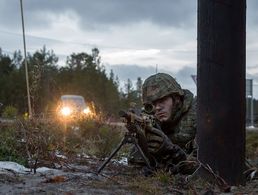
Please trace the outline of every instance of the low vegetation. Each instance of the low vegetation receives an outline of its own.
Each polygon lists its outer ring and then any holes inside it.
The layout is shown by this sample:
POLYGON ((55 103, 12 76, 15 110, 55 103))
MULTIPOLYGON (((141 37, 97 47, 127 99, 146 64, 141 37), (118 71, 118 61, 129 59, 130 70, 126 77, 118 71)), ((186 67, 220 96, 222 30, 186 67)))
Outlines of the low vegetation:
POLYGON ((247 132, 246 137, 246 157, 251 160, 254 161, 255 164, 257 164, 258 156, 258 132, 254 131, 249 131, 251 132, 247 132))
MULTIPOLYGON (((120 127, 108 124, 104 120, 100 119, 96 120, 92 119, 78 121, 74 123, 61 123, 54 120, 38 119, 28 120, 18 119, 13 122, 0 123, 1 132, 0 133, 0 160, 12 160, 28 166, 31 161, 49 160, 54 153, 59 153, 65 156, 77 156, 75 155, 80 154, 102 158, 107 157, 116 147, 122 139, 125 131, 120 127)), ((257 160, 258 152, 258 133, 254 131, 246 133, 246 157, 253 161, 257 160)), ((128 147, 123 147, 118 155, 127 155, 123 153, 128 153, 128 147)))
POLYGON ((19 136, 19 132, 17 126, 17 124, 12 123, 8 123, 6 124, 0 123, 0 130, 1 128, 0 135, 0 161, 14 161, 22 164, 27 165, 27 158, 21 154, 21 151, 23 151, 23 147, 22 146, 21 139, 16 140, 19 136))
MULTIPOLYGON (((17 119, 13 122, 0 123, 0 161, 14 161, 24 165, 35 171, 37 167, 41 166, 56 167, 57 165, 61 166, 65 163, 82 163, 79 158, 84 157, 91 159, 102 159, 108 156, 118 145, 122 139, 125 131, 120 127, 111 125, 100 119, 90 119, 67 124, 58 122, 54 120, 38 119, 29 120, 17 119)), ((215 184, 211 184, 200 179, 186 180, 186 177, 178 175, 172 176, 165 172, 161 171, 156 172, 152 177, 145 177, 139 173, 139 170, 134 169, 130 166, 126 169, 122 167, 118 168, 115 164, 109 166, 108 170, 113 167, 118 172, 122 174, 113 175, 111 179, 107 179, 105 182, 97 180, 88 181, 88 185, 97 189, 110 190, 118 188, 138 194, 164 194, 168 193, 175 194, 196 194, 210 192, 219 193, 222 191, 215 184)), ((247 132, 246 137, 246 153, 249 160, 255 162, 258 150, 258 132, 247 132)), ((118 158, 127 155, 129 150, 128 146, 122 148, 114 158, 118 158)), ((246 191, 247 189, 240 186, 231 191, 238 192, 239 190, 246 191)), ((257 184, 247 183, 250 187, 249 191, 253 193, 253 185, 257 184)))
POLYGON ((11 105, 7 106, 6 106, 3 111, 2 116, 3 118, 7 118, 12 119, 17 117, 18 111, 14 106, 9 106, 11 105))
POLYGON ((0 133, 0 160, 11 161, 17 162, 34 169, 43 164, 48 166, 52 166, 59 161, 57 157, 60 156, 67 161, 71 161, 78 156, 91 156, 101 158, 108 156, 111 152, 119 143, 122 138, 123 132, 119 127, 109 125, 99 120, 95 120, 91 119, 68 124, 60 123, 54 120, 39 119, 27 120, 17 120, 14 122, 0 123, 1 132, 0 133))

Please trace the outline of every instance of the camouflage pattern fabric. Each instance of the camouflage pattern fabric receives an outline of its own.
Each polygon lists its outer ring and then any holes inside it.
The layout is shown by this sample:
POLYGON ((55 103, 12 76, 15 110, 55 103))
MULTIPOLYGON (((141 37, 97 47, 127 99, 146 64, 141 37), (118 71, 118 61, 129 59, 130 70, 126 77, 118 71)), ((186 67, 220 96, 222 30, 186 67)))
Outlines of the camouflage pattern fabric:
MULTIPOLYGON (((173 123, 169 125, 161 125, 162 131, 164 132, 161 137, 160 140, 163 140, 167 143, 163 143, 161 148, 157 151, 152 151, 153 156, 157 161, 159 167, 164 169, 173 174, 179 173, 186 174, 191 174, 199 167, 198 162, 196 158, 196 154, 197 148, 195 142, 196 126, 196 99, 193 98, 193 94, 187 90, 183 90, 184 94, 183 93, 184 99, 183 104, 180 110, 176 114, 174 118, 173 123), (185 159, 183 154, 187 154, 185 159), (163 134, 164 134, 166 138, 164 138, 163 134)), ((143 162, 135 150, 133 155, 132 153, 129 159, 129 163, 135 163, 139 164, 143 162)), ((153 132, 157 135, 159 134, 153 132)))
POLYGON ((182 96, 184 93, 180 86, 176 81, 174 78, 167 74, 163 73, 158 73, 156 74, 151 76, 144 81, 142 88, 142 92, 143 104, 151 103, 152 102, 163 97, 168 96, 166 95, 176 94, 180 96, 182 96))
MULTIPOLYGON (((199 164, 197 160, 197 146, 195 140, 196 130, 197 126, 196 105, 196 99, 193 98, 193 94, 188 90, 184 90, 184 99, 183 104, 181 110, 177 112, 171 124, 167 125, 161 125, 161 127, 165 134, 166 134, 173 144, 179 146, 186 153, 187 159, 183 160, 176 164, 170 161, 164 162, 165 166, 169 169, 172 165, 172 173, 191 174, 198 168, 199 164)), ((165 161, 165 157, 161 157, 164 159, 165 161)))
POLYGON ((184 90, 184 100, 183 105, 180 111, 176 115, 174 119, 174 121, 178 121, 179 122, 174 122, 171 126, 167 125, 163 126, 161 125, 162 130, 165 132, 172 142, 173 143, 178 145, 183 149, 184 149, 187 154, 191 153, 195 148, 196 150, 196 145, 194 140, 195 138, 197 125, 196 106, 196 99, 193 98, 193 94, 189 91, 188 90, 184 90))

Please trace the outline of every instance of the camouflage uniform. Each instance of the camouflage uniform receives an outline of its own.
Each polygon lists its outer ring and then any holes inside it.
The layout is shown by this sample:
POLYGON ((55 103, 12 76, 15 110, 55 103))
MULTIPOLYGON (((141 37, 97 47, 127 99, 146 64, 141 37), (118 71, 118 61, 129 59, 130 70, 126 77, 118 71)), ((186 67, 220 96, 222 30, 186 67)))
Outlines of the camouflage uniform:
MULTIPOLYGON (((182 101, 181 106, 177 108, 174 112, 174 114, 171 119, 168 123, 161 123, 159 124, 162 130, 154 130, 149 133, 155 134, 161 137, 162 142, 160 147, 155 152, 151 151, 151 153, 157 162, 157 167, 165 168, 169 171, 173 173, 181 172, 187 174, 191 173, 197 168, 198 164, 196 158, 196 148, 194 142, 196 131, 196 101, 193 97, 193 95, 190 91, 181 89, 180 85, 176 82, 174 78, 167 74, 161 73, 157 73, 159 74, 153 75, 146 79, 143 85, 143 103, 145 106, 153 102, 166 96, 171 96, 176 95, 181 97, 182 101)), ((137 158, 137 153, 134 153, 131 157, 131 162, 135 161, 135 162, 139 161, 139 154, 137 158)), ((148 132, 145 133, 147 141, 148 142, 153 140, 149 140, 148 132)))
POLYGON ((176 144, 182 148, 187 154, 191 153, 195 148, 196 150, 196 145, 194 142, 195 137, 196 133, 196 99, 194 99, 192 94, 191 92, 187 90, 183 90, 184 92, 184 100, 182 108, 177 114, 174 119, 174 121, 178 121, 178 122, 166 125, 161 124, 161 128, 174 144, 176 144))

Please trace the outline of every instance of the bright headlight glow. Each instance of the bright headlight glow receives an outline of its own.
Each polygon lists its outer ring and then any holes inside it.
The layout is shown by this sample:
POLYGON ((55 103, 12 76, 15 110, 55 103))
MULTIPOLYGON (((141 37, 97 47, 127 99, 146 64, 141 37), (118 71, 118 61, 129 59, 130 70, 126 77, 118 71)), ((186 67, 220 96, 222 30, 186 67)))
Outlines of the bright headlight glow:
POLYGON ((72 112, 72 110, 68 107, 63 107, 61 110, 61 114, 65 116, 69 116, 72 112))
POLYGON ((84 109, 83 112, 85 114, 89 114, 90 112, 90 111, 89 107, 88 107, 84 109))

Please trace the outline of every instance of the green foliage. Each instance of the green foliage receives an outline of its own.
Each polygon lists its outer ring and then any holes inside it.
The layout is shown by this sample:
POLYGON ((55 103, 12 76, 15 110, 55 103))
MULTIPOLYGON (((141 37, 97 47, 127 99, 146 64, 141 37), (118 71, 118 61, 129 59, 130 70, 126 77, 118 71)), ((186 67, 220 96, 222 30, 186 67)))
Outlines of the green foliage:
POLYGON ((88 120, 84 121, 81 121, 78 127, 78 129, 76 133, 77 135, 77 144, 80 143, 80 150, 79 152, 89 155, 93 156, 102 157, 100 158, 106 157, 112 152, 119 143, 122 138, 122 130, 117 127, 108 125, 100 121, 88 120))
POLYGON ((21 151, 25 149, 22 146, 22 140, 18 138, 17 126, 11 123, 6 124, 0 123, 0 130, 1 128, 0 135, 0 161, 12 161, 25 165, 27 164, 27 162, 26 155, 25 157, 21 151))
POLYGON ((250 159, 252 159, 256 157, 257 159, 258 153, 258 133, 254 131, 252 132, 247 132, 246 137, 246 157, 250 159))
POLYGON ((115 128, 107 125, 103 125, 99 130, 99 135, 100 141, 97 146, 96 156, 102 157, 107 157, 117 146, 122 138, 120 132, 115 128))
POLYGON ((168 172, 161 170, 157 172, 156 171, 155 176, 158 180, 159 181, 163 184, 169 184, 169 182, 170 182, 172 177, 171 176, 168 172))
POLYGON ((105 68, 100 64, 100 58, 98 49, 94 48, 91 55, 84 52, 70 55, 67 60, 67 67, 61 68, 58 75, 57 80, 57 84, 60 88, 63 94, 80 94, 85 98, 87 102, 94 102, 97 111, 107 113, 117 113, 119 109, 119 95, 117 87, 115 82, 112 78, 108 78, 105 72, 105 68), (70 82, 64 82, 64 80, 68 80, 70 82))
POLYGON ((7 118, 16 118, 16 117, 18 113, 18 111, 15 107, 11 106, 6 106, 3 111, 2 116, 2 117, 7 118))
MULTIPOLYGON (((94 102, 95 107, 97 112, 105 113, 107 115, 112 115, 117 116, 118 110, 130 108, 129 107, 130 102, 135 102, 139 105, 141 100, 140 93, 142 82, 139 77, 137 81, 137 90, 134 90, 132 82, 128 78, 128 83, 126 86, 126 93, 118 90, 119 86, 119 81, 118 77, 114 75, 112 69, 108 78, 105 68, 102 64, 99 50, 97 48, 93 48, 91 54, 83 52, 79 53, 73 53, 69 56, 67 58, 66 66, 58 67, 58 59, 52 50, 47 50, 44 45, 43 48, 32 54, 29 54, 27 59, 28 65, 32 110, 36 116, 40 115, 41 113, 48 114, 54 112, 56 108, 56 103, 60 96, 66 94, 70 94, 81 95, 85 98, 86 102, 94 102)), ((21 114, 28 112, 25 73, 25 64, 20 51, 15 51, 13 58, 3 53, 0 48, 0 72, 1 76, 0 81, 0 101, 5 105, 14 105, 21 114)))
POLYGON ((53 154, 57 151, 62 151, 63 147, 63 143, 62 141, 63 135, 59 125, 53 121, 47 121, 35 119, 31 120, 17 120, 12 122, 6 123, 1 123, 0 140, 0 160, 5 160, 14 161, 20 163, 24 165, 28 165, 32 168, 37 168, 37 163, 44 161, 51 161, 55 160, 53 154))
MULTIPOLYGON (((0 48, 0 76, 1 74, 0 81, 0 101, 5 105, 13 105, 19 109, 17 110, 20 110, 20 106, 26 96, 24 73, 23 71, 21 76, 20 77, 20 73, 17 67, 15 63, 14 65, 14 61, 18 61, 19 60, 12 60, 9 56, 2 53, 0 48), (23 88, 25 91, 25 93, 23 93, 23 88)), ((16 59, 18 55, 17 54, 15 58, 16 59)))
POLYGON ((28 58, 29 73, 30 87, 30 93, 33 98, 32 99, 32 107, 35 114, 38 114, 42 112, 48 112, 48 108, 55 98, 57 87, 55 84, 56 82, 56 76, 58 73, 57 63, 58 59, 52 50, 47 50, 45 46, 43 46, 43 48, 39 50, 36 51, 33 55, 29 55, 28 58))

